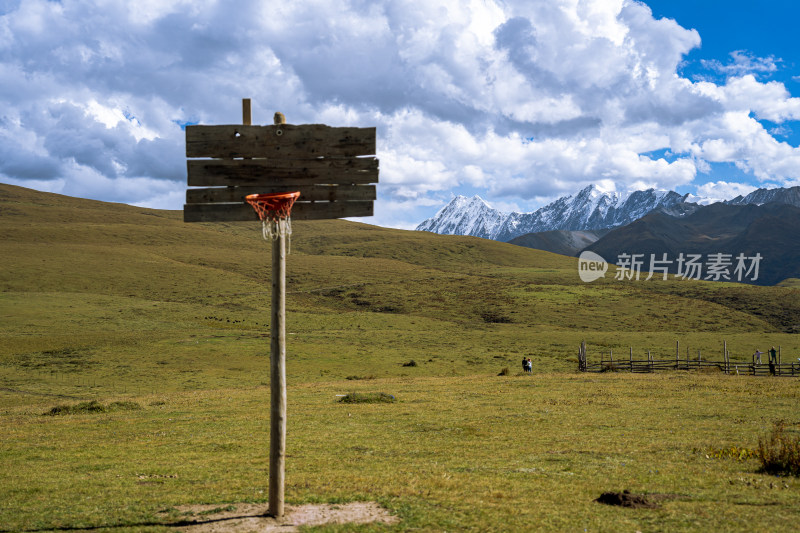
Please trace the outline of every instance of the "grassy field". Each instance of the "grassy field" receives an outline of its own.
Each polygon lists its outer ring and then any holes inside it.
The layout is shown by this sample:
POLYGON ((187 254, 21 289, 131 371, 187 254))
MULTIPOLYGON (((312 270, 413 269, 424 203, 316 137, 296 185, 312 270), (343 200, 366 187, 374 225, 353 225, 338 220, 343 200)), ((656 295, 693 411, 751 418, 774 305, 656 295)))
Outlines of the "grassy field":
MULTIPOLYGON (((800 291, 794 283, 773 287, 679 281, 617 281, 611 275, 588 286, 578 281, 576 259, 479 239, 393 230, 343 221, 297 222, 287 269, 289 424, 286 497, 289 503, 377 500, 401 518, 400 524, 363 526, 358 530, 559 531, 793 530, 800 516, 798 479, 759 474, 755 458, 730 459, 721 449, 753 450, 778 420, 786 420, 790 432, 799 433, 798 380, 677 372, 658 375, 579 374, 575 357, 581 340, 587 340, 590 361, 609 350, 674 358, 675 342, 708 359, 720 359, 724 339, 734 361, 748 361, 753 351, 781 345, 784 361, 800 357, 800 291), (601 492, 622 490, 665 495, 658 509, 626 509, 594 503, 601 492), (336 394, 385 391, 399 400, 389 404, 339 404, 336 394), (534 359, 534 375, 520 374, 522 356, 534 359)), ((166 531, 182 517, 174 508, 187 503, 231 504, 266 501, 269 328, 269 251, 254 224, 186 225, 178 213, 68 198, 0 185, 0 399, 1 531, 97 530, 166 531), (47 415, 54 407, 82 406, 71 414, 47 415), (89 400, 109 408, 103 412, 86 408, 89 400)))

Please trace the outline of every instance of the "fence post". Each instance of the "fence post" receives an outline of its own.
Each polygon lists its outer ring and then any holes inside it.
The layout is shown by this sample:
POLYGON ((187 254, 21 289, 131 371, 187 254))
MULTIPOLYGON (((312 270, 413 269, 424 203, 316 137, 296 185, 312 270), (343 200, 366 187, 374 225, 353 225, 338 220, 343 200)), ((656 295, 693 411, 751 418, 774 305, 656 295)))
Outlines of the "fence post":
POLYGON ((630 371, 632 374, 633 370, 632 351, 632 347, 629 347, 629 357, 630 371))
POLYGON ((676 340, 676 371, 679 367, 679 340, 676 340))
POLYGON ((582 340, 581 346, 579 352, 579 365, 582 371, 588 371, 587 365, 586 350, 586 345, 585 340, 582 340))
POLYGON ((723 354, 724 370, 727 375, 728 372, 727 349, 727 341, 723 339, 723 354))

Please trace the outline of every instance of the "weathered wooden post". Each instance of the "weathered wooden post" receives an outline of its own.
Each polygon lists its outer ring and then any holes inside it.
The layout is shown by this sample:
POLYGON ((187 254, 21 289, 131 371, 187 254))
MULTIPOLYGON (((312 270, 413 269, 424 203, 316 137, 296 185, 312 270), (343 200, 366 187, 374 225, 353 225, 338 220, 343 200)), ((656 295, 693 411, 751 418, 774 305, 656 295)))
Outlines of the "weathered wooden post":
POLYGON ((290 227, 289 217, 301 220, 372 216, 378 178, 378 160, 374 157, 358 157, 376 154, 376 128, 335 128, 321 124, 297 125, 286 124, 282 113, 275 113, 274 124, 266 126, 252 126, 250 99, 242 99, 242 125, 186 126, 186 147, 188 182, 188 188, 184 214, 184 222, 225 222, 262 220, 264 238, 272 241, 271 252, 270 399, 269 514, 278 517, 284 515, 284 494, 287 410, 286 373, 285 295, 286 289, 285 262, 290 227))
POLYGON ((629 347, 629 357, 630 371, 632 374, 633 370, 632 349, 632 348, 633 347, 629 347))
POLYGON ((586 345, 585 340, 582 340, 580 351, 581 355, 582 370, 586 371, 587 369, 588 371, 587 364, 586 345))
POLYGON ((285 362, 286 354, 285 307, 286 219, 276 221, 279 225, 278 237, 272 239, 272 281, 270 346, 271 350, 270 369, 270 386, 271 398, 270 421, 269 487, 269 512, 274 516, 283 516, 284 512, 285 448, 287 422, 286 418, 287 400, 285 362))
POLYGON ((727 341, 723 339, 723 362, 724 370, 726 374, 728 373, 728 369, 727 350, 727 341))
POLYGON ((679 367, 679 340, 676 340, 676 371, 679 367))

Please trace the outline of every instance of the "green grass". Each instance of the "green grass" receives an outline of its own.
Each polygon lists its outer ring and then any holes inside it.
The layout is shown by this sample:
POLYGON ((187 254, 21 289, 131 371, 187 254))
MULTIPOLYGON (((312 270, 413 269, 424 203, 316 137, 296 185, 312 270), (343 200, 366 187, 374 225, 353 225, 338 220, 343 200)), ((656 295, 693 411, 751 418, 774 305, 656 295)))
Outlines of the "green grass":
MULTIPOLYGON (((790 530, 800 517, 796 503, 800 480, 761 474, 759 460, 709 456, 706 450, 734 447, 755 448, 774 420, 794 414, 799 394, 794 381, 744 377, 689 375, 590 375, 551 373, 516 377, 497 376, 392 378, 361 384, 345 381, 293 385, 290 390, 286 497, 291 504, 377 499, 404 520, 395 529, 478 531, 531 529, 560 530, 751 530, 753 522, 770 531, 790 530), (657 510, 629 510, 602 506, 592 501, 603 492, 626 490, 636 493, 676 495, 657 510), (377 388, 393 391, 396 403, 338 403, 337 393, 371 393, 377 388), (758 394, 760 409, 753 416, 754 393, 758 394)), ((224 506, 266 500, 268 389, 259 387, 162 394, 138 398, 144 410, 42 417, 49 400, 34 397, 28 405, 4 410, 2 454, 6 476, 0 522, 9 530, 153 524, 144 530, 167 531, 168 520, 157 512, 191 502, 224 506)))
MULTIPOLYGON (((781 345, 784 363, 800 355, 800 288, 676 281, 622 282, 609 277, 587 285, 578 280, 576 259, 480 239, 394 230, 341 221, 297 222, 287 268, 287 375, 289 386, 288 503, 377 500, 403 518, 397 526, 362 526, 360 530, 573 530, 628 531, 721 530, 791 530, 797 519, 798 480, 760 473, 758 460, 714 451, 754 450, 778 420, 787 420, 787 435, 797 431, 798 380, 674 372, 657 375, 577 374, 579 342, 586 339, 590 362, 613 354, 673 358, 677 340, 680 354, 720 360, 725 340, 733 362, 748 362, 754 350, 781 345), (603 491, 675 494, 654 510, 612 508, 593 502, 603 491), (340 403, 337 395, 377 393, 394 395, 394 403, 340 403), (522 375, 520 358, 533 358, 534 375, 522 375)), ((0 526, 3 531, 115 527, 114 531, 169 531, 168 522, 180 520, 177 506, 199 502, 220 507, 266 500, 269 357, 269 251, 256 224, 184 224, 179 213, 67 198, 0 185, 0 395, 0 467, 4 473, 0 526)))

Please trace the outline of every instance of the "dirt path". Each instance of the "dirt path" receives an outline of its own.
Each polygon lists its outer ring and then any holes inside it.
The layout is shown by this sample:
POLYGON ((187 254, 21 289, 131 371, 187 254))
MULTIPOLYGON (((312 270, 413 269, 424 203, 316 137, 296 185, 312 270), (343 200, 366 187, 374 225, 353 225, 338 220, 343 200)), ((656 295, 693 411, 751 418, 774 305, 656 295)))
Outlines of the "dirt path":
POLYGON ((311 526, 330 524, 381 522, 391 524, 400 520, 374 502, 356 502, 341 505, 321 504, 311 504, 299 506, 287 506, 285 516, 279 520, 266 516, 268 504, 240 504, 221 507, 212 505, 182 506, 175 508, 185 515, 187 524, 179 529, 188 533, 247 533, 292 532, 297 531, 297 527, 302 525, 311 526))

